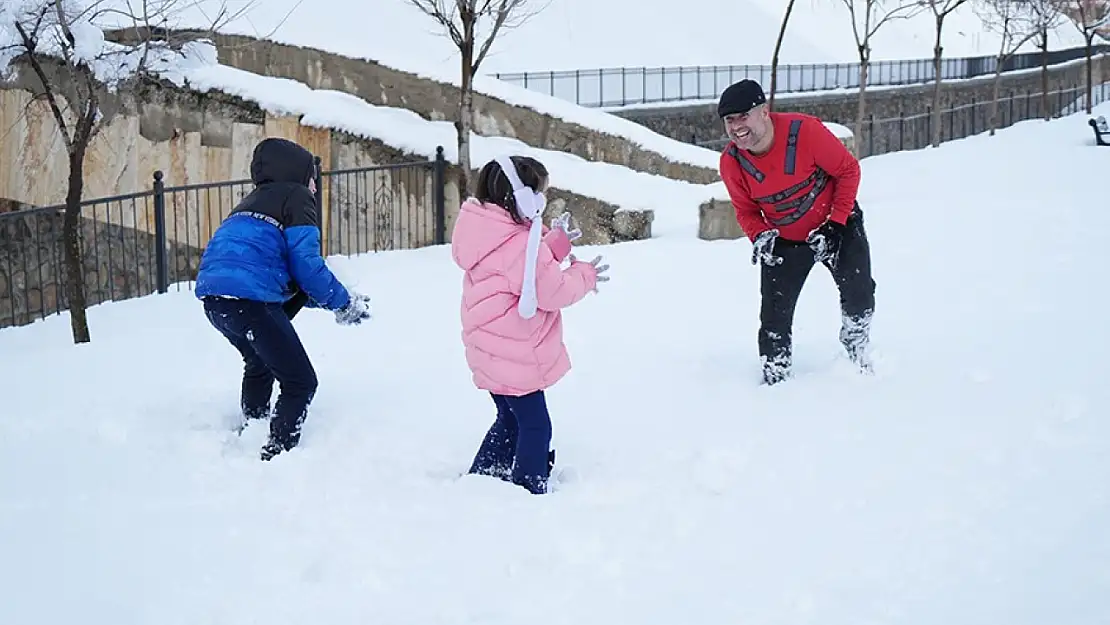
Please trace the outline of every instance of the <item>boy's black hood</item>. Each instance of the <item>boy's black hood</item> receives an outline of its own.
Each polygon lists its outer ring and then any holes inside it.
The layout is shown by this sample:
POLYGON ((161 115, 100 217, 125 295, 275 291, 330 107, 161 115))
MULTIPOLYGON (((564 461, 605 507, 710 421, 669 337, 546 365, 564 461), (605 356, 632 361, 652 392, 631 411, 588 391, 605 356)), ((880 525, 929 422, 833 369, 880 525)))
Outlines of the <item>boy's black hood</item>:
POLYGON ((255 147, 250 169, 252 182, 256 185, 279 182, 307 185, 309 180, 314 177, 315 164, 313 155, 306 149, 294 142, 281 138, 271 137, 263 140, 255 147))

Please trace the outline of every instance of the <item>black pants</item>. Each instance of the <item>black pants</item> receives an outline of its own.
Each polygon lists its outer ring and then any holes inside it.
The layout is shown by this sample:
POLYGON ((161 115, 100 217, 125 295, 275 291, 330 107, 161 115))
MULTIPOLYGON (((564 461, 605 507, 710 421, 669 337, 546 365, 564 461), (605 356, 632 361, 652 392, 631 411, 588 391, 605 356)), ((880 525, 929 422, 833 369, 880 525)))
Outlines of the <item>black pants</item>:
MULTIPOLYGON (((761 265, 761 305, 758 343, 765 383, 776 383, 788 375, 792 364, 792 330, 795 308, 803 287, 815 262, 813 250, 806 243, 778 239, 773 252, 784 260, 775 266, 761 265)), ((864 226, 862 211, 857 203, 846 224, 835 265, 828 262, 823 263, 831 273, 839 290, 842 319, 840 339, 851 358, 860 365, 869 340, 871 319, 875 305, 875 283, 872 277, 870 250, 864 226)))
POLYGON ((204 298, 204 307, 206 315, 212 325, 225 336, 243 357, 244 367, 241 389, 241 407, 246 418, 262 418, 269 415, 269 405, 275 379, 280 385, 280 392, 270 424, 270 442, 288 451, 299 443, 301 426, 307 414, 307 408, 317 390, 317 377, 309 358, 291 322, 290 313, 280 304, 237 299, 204 298))

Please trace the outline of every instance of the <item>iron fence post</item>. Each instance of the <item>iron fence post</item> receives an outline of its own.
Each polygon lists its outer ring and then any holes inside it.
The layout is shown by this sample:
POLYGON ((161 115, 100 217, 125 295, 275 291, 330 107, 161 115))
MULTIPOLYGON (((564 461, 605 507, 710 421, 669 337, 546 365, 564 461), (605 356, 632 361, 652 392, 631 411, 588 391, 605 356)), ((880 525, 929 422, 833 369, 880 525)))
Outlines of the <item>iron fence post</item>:
POLYGON ((319 156, 314 156, 314 180, 316 188, 314 192, 318 215, 322 211, 322 178, 321 165, 322 161, 319 156))
POLYGON ((153 187, 154 193, 153 197, 155 228, 155 241, 156 283, 158 293, 165 294, 168 290, 169 279, 168 272, 166 220, 165 209, 165 195, 164 174, 160 169, 153 173, 153 187))
POLYGON ((314 181, 315 185, 314 200, 316 205, 317 219, 317 224, 320 231, 320 249, 321 255, 326 256, 330 251, 330 234, 331 230, 330 223, 331 216, 326 209, 323 203, 323 188, 322 159, 318 156, 314 156, 314 181))
POLYGON ((443 146, 437 146, 433 170, 434 184, 435 238, 436 244, 446 244, 446 212, 445 207, 447 163, 445 159, 443 146))

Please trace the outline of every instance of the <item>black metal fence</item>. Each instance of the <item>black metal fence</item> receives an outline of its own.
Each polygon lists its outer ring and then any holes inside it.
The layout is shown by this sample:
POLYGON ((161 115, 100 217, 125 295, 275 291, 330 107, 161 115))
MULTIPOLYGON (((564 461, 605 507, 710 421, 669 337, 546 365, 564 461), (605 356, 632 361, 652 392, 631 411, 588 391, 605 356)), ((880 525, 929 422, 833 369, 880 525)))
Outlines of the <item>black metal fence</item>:
MULTIPOLYGON (((614 107, 638 104, 716 99, 726 86, 744 78, 752 78, 769 88, 771 73, 770 65, 732 65, 728 66, 660 67, 630 67, 560 71, 493 74, 498 79, 588 107, 614 107)), ((858 88, 860 63, 778 65, 777 93, 798 93, 844 88, 858 88)), ((935 80, 934 61, 930 58, 870 62, 867 86, 892 86, 925 83, 935 80)), ((993 74, 998 64, 995 56, 942 58, 941 75, 943 80, 966 79, 993 74)), ((1034 68, 1041 65, 1041 52, 1012 55, 1003 66, 1003 72, 1034 68)), ((1085 48, 1078 47, 1047 52, 1047 64, 1052 65, 1084 58, 1085 48)), ((1093 53, 1097 54, 1110 50, 1110 45, 1096 45, 1093 53)))
MULTIPOLYGON (((996 129, 1008 127, 1021 121, 1060 117, 1084 111, 1086 103, 1086 87, 1081 85, 1048 92, 1044 98, 1040 91, 1017 92, 1011 91, 1000 94, 996 109, 992 100, 978 101, 944 110, 940 117, 942 142, 960 139, 988 131, 991 127, 991 117, 994 110, 996 129)), ((930 112, 920 114, 881 119, 871 117, 862 125, 862 138, 857 150, 861 157, 899 151, 920 149, 931 145, 934 121, 930 112)), ((1092 99, 1094 106, 1110 98, 1110 85, 1100 84, 1092 88, 1092 99)), ((843 124, 853 129, 853 124, 843 124)))
MULTIPOLYGON (((86 296, 89 305, 193 287, 203 248, 225 216, 254 186, 249 179, 168 187, 162 171, 155 171, 151 188, 141 192, 83 201, 78 231, 82 249, 86 296)), ((317 156, 317 195, 323 253, 351 255, 374 251, 414 248, 446 242, 445 190, 447 165, 441 146, 434 160, 320 172, 317 156)), ((68 309, 62 240, 64 205, 0 212, 0 327, 22 325, 68 309)))
MULTIPOLYGON (((1084 111, 1086 107, 1086 89, 1083 84, 1048 92, 1045 98, 1039 90, 1026 92, 1004 91, 1000 94, 996 109, 992 100, 976 101, 941 111, 941 143, 964 138, 990 130, 992 110, 996 120, 994 126, 998 130, 1026 120, 1056 118, 1084 111)), ((861 158, 899 151, 920 149, 931 145, 933 133, 933 117, 930 112, 878 119, 873 115, 865 119, 857 135, 854 120, 823 119, 847 127, 855 136, 857 153, 861 158)), ((1110 82, 1092 86, 1092 106, 1110 99, 1110 82)), ((695 142, 699 146, 717 150, 722 149, 728 142, 727 137, 715 140, 695 142)))

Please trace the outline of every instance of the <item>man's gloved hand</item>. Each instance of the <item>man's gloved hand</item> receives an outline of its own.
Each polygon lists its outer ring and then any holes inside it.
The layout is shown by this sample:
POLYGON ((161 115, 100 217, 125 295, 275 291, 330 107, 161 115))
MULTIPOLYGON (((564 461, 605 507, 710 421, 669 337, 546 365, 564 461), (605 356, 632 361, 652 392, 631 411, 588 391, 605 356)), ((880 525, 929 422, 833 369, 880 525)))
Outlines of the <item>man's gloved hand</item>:
POLYGON ((780 232, 776 229, 769 229, 759 234, 753 242, 751 264, 754 265, 761 263, 768 266, 772 266, 780 264, 784 261, 782 258, 773 254, 774 246, 780 232))
POLYGON ((569 212, 565 212, 553 219, 550 225, 552 229, 561 229, 566 233, 569 241, 573 241, 582 236, 582 233, 580 229, 570 229, 570 218, 571 216, 569 212))
POLYGON ((805 241, 814 252, 815 261, 823 263, 827 262, 830 267, 835 267, 837 262, 843 233, 845 226, 834 222, 830 220, 810 232, 805 241))
POLYGON ((351 291, 350 294, 350 302, 344 307, 335 311, 336 322, 341 325, 356 325, 371 317, 369 304, 370 300, 368 296, 351 291))

